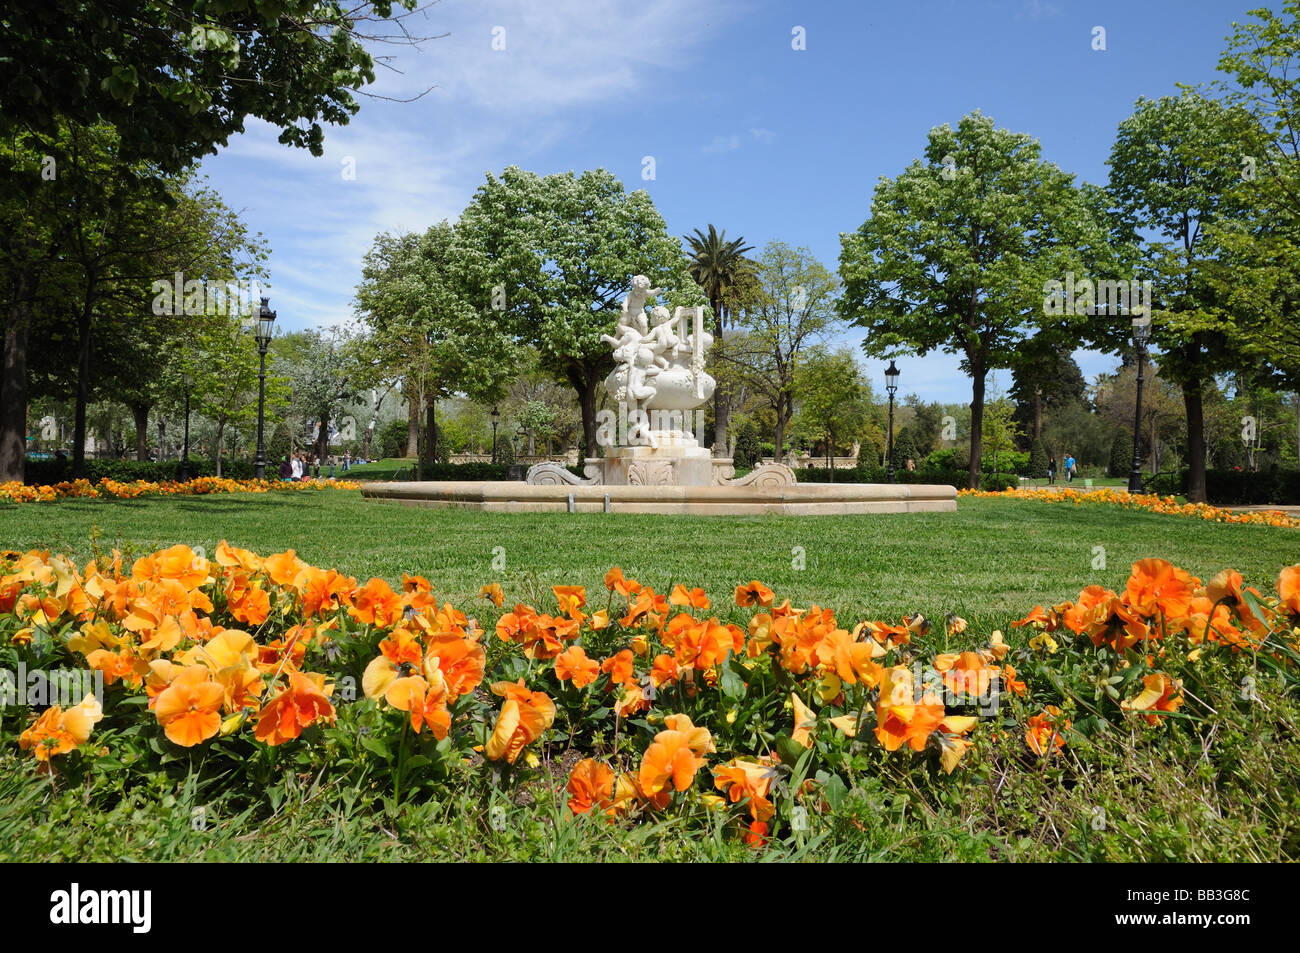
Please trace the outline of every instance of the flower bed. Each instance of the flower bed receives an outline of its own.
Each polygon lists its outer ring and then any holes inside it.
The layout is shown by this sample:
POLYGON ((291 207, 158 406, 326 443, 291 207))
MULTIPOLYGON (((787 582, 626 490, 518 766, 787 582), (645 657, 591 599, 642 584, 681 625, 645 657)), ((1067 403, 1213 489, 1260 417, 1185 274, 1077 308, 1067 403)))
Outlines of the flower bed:
POLYGON ((0 502, 48 502, 68 498, 134 499, 139 497, 201 495, 243 492, 259 493, 270 492, 302 492, 331 489, 360 489, 361 484, 355 481, 333 480, 282 481, 254 480, 237 480, 213 477, 201 477, 186 481, 153 482, 142 480, 122 482, 105 477, 96 483, 83 479, 42 486, 34 486, 16 482, 0 483, 0 502))
POLYGON ((1222 523, 1258 524, 1287 528, 1300 528, 1300 520, 1281 511, 1256 511, 1240 513, 1202 503, 1178 503, 1175 497, 1150 494, 1131 494, 1125 491, 1107 488, 1080 491, 1069 488, 1058 490, 1024 488, 997 492, 960 489, 957 495, 987 498, 1026 498, 1048 503, 1069 503, 1075 505, 1106 505, 1195 518, 1222 523))
POLYGON ((1215 715, 1213 704, 1247 678, 1275 676, 1294 691, 1300 631, 1300 565, 1284 568, 1267 598, 1228 569, 1205 583, 1159 558, 1136 562, 1122 592, 1088 585, 1074 602, 1035 607, 1009 630, 980 633, 958 616, 840 623, 830 608, 795 608, 757 580, 738 585, 724 606, 681 583, 662 594, 612 568, 595 598, 579 586, 552 586, 544 605, 507 604, 500 584, 483 585, 477 606, 440 603, 428 579, 405 574, 397 589, 378 577, 364 582, 302 562, 292 550, 265 557, 221 542, 210 560, 180 545, 126 563, 116 551, 80 567, 65 556, 38 551, 0 554, 0 652, 9 671, 75 670, 102 679, 102 692, 0 707, 0 737, 26 751, 52 784, 76 784, 88 771, 128 780, 176 763, 256 792, 280 771, 349 774, 390 790, 392 802, 455 785, 480 786, 487 796, 530 781, 564 787, 569 809, 625 823, 671 811, 691 818, 722 811, 748 844, 800 829, 835 811, 865 773, 942 782, 960 767, 995 759, 1027 771, 1068 758, 1071 748, 1113 744, 1117 735, 1171 732, 1215 715))

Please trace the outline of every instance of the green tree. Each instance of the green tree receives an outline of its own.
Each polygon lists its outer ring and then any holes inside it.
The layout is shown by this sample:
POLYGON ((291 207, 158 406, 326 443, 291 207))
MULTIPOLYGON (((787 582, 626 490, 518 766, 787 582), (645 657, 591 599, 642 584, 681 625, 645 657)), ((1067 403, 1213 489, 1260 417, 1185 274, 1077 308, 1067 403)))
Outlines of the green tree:
POLYGON ((733 462, 737 469, 748 469, 756 466, 761 457, 761 448, 757 429, 752 421, 746 421, 740 430, 737 439, 733 462))
POLYGON ((771 407, 775 418, 774 444, 783 445, 787 426, 794 413, 794 384, 804 352, 842 325, 834 306, 839 282, 805 247, 794 248, 782 242, 771 241, 749 271, 736 280, 733 293, 729 298, 736 320, 746 331, 717 356, 723 363, 734 365, 741 380, 771 407))
MULTIPOLYGON (((752 264, 744 255, 753 249, 740 238, 729 241, 725 240, 725 229, 719 231, 710 223, 707 234, 695 228, 693 235, 685 236, 689 252, 688 271, 707 298, 713 317, 713 361, 720 364, 726 355, 725 332, 728 314, 732 307, 729 299, 733 289, 752 270, 752 264)), ((715 446, 720 447, 724 455, 729 444, 728 422, 731 410, 729 389, 725 380, 720 378, 714 394, 714 424, 715 446)))
MULTIPOLYGON (((358 108, 352 93, 375 80, 372 46, 378 40, 414 42, 395 27, 382 36, 369 25, 390 16, 395 4, 386 0, 350 5, 321 4, 316 0, 236 0, 219 4, 190 0, 63 0, 56 11, 38 0, 6 0, 0 32, 0 133, 22 128, 51 132, 60 116, 82 124, 105 120, 120 131, 127 159, 151 161, 170 173, 180 170, 243 131, 250 116, 282 128, 280 141, 322 154, 322 123, 345 124, 358 108)), ((414 0, 399 0, 398 7, 414 10, 414 0)))
POLYGON ((1034 439, 1031 444, 1028 474, 1025 474, 1033 479, 1042 479, 1047 477, 1049 460, 1047 452, 1041 439, 1034 439))
POLYGON ((896 468, 905 468, 909 459, 915 461, 920 458, 913 431, 909 424, 899 429, 895 436, 894 445, 894 459, 896 468))
POLYGON ((1112 196, 1141 253, 1141 275, 1153 282, 1152 338, 1161 375, 1181 386, 1187 417, 1188 500, 1205 501, 1206 444, 1204 425, 1204 392, 1216 374, 1241 366, 1248 341, 1243 327, 1231 317, 1208 274, 1220 249, 1204 237, 1208 228, 1243 213, 1242 196, 1238 189, 1243 123, 1240 113, 1186 89, 1181 96, 1139 100, 1133 115, 1121 123, 1110 157, 1112 196))
MULTIPOLYGON (((254 336, 243 318, 234 315, 201 325, 181 358, 180 371, 192 379, 192 404, 195 411, 211 420, 215 428, 214 455, 217 477, 222 475, 221 460, 227 428, 256 421, 260 360, 254 336)), ((268 404, 284 399, 284 384, 281 378, 268 375, 266 385, 268 404)))
POLYGON ((987 371, 1010 366, 1027 338, 1047 324, 1043 294, 1044 282, 1076 270, 1103 253, 1104 235, 1088 195, 1055 165, 1041 160, 1039 143, 1029 136, 996 128, 992 119, 977 112, 963 118, 955 130, 946 124, 931 130, 923 162, 917 159, 898 178, 882 178, 875 190, 869 219, 854 233, 842 236, 840 272, 846 291, 839 304, 842 315, 868 329, 864 350, 874 356, 894 356, 908 349, 923 355, 934 349, 962 355, 964 370, 972 376, 969 487, 978 486, 987 371))
POLYGON ((1116 431, 1112 442, 1108 469, 1111 477, 1126 477, 1131 473, 1133 457, 1133 437, 1132 432, 1120 427, 1116 431))
POLYGON ((432 460, 436 446, 436 403, 462 392, 475 400, 492 403, 504 394, 508 378, 514 374, 517 357, 510 337, 497 323, 484 321, 481 310, 473 304, 456 264, 456 227, 444 220, 422 234, 380 234, 363 260, 363 277, 355 296, 356 312, 370 332, 361 344, 360 386, 401 379, 415 418, 422 407, 427 435, 423 457, 432 460))
POLYGON ((795 384, 797 406, 796 429, 812 439, 820 438, 824 441, 830 479, 834 480, 833 459, 837 446, 843 441, 852 439, 863 426, 869 415, 870 389, 851 350, 845 349, 831 351, 819 346, 810 352, 799 368, 795 384))
POLYGON ((470 296, 483 318, 535 350, 542 367, 573 388, 579 399, 586 452, 593 456, 597 445, 596 408, 601 385, 614 364, 609 346, 600 337, 613 331, 632 275, 645 274, 655 287, 667 289, 669 305, 704 305, 704 297, 687 272, 680 244, 668 235, 665 224, 645 190, 629 192, 606 169, 542 176, 511 166, 499 177, 490 174, 462 214, 455 230, 455 259, 470 296))
POLYGON ((1016 425, 1015 416, 1015 404, 1007 398, 991 402, 988 406, 986 425, 983 432, 983 455, 992 458, 995 476, 1000 472, 1000 466, 1004 456, 1014 449, 1016 444, 1023 436, 1016 425))

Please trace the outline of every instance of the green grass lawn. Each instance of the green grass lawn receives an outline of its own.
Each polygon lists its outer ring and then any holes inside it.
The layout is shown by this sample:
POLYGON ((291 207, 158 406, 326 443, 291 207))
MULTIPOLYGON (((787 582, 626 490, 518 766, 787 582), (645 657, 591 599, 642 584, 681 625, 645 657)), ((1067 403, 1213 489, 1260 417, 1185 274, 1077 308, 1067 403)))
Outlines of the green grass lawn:
MULTIPOLYGON (((429 785, 394 807, 384 780, 369 769, 342 768, 328 748, 303 749, 235 781, 205 770, 200 757, 173 758, 146 772, 96 765, 80 784, 51 787, 9 737, 0 755, 0 859, 280 860, 565 859, 1080 860, 1273 860, 1300 857, 1300 746, 1295 739, 1300 708, 1284 686, 1260 677, 1261 706, 1237 699, 1240 671, 1225 668, 1197 683, 1196 721, 1142 733, 1113 732, 1050 763, 1027 763, 1016 729, 947 778, 907 768, 910 757, 869 752, 846 800, 814 837, 786 838, 759 852, 740 845, 733 824, 680 814, 611 825, 593 817, 569 818, 562 787, 575 754, 558 738, 546 752, 542 776, 502 801, 480 767, 429 785), (489 818, 506 802, 509 822, 498 827, 489 818), (192 823, 198 805, 209 822, 192 823)), ((179 543, 213 552, 219 539, 266 554, 293 547, 304 560, 358 577, 425 574, 440 596, 478 613, 477 587, 499 580, 509 600, 550 606, 549 585, 570 582, 601 593, 603 573, 613 565, 663 592, 679 581, 704 587, 725 616, 735 584, 758 578, 800 607, 815 603, 834 609, 843 624, 921 611, 936 620, 949 611, 970 620, 972 645, 1038 604, 1072 599, 1088 583, 1121 588, 1135 559, 1162 555, 1204 579, 1228 565, 1268 592, 1280 567, 1300 561, 1300 531, 1224 524, 1158 514, 1007 499, 961 499, 955 513, 837 517, 674 517, 613 514, 485 514, 369 502, 353 491, 0 505, 0 549, 49 548, 89 559, 94 538, 135 555, 179 543)), ((366 706, 348 704, 340 717, 353 731, 366 706)), ((1023 631, 1006 629, 1010 641, 1022 645, 1023 631)), ((1051 692, 1046 678, 1033 678, 1037 690, 1051 692)))
POLYGON ((400 477, 413 479, 414 461, 401 458, 385 458, 370 463, 362 464, 355 464, 346 472, 336 468, 336 478, 365 481, 391 481, 400 477))
POLYGON ((855 617, 892 618, 920 610, 937 616, 953 611, 973 621, 1001 624, 1033 607, 1073 598, 1088 584, 1121 587, 1134 560, 1160 555, 1204 578, 1230 565, 1258 584, 1270 586, 1280 568, 1300 559, 1300 532, 1263 527, 1211 523, 1160 514, 999 499, 961 499, 956 513, 815 517, 679 517, 624 514, 499 514, 430 509, 362 499, 358 491, 295 494, 247 494, 127 501, 76 500, 0 507, 0 546, 13 549, 51 548, 90 558, 90 537, 137 554, 180 543, 213 552, 219 539, 266 554, 292 548, 314 565, 337 568, 360 579, 378 575, 397 583, 405 571, 430 578, 441 597, 457 602, 472 600, 483 582, 500 581, 510 599, 533 599, 557 582, 598 587, 611 565, 665 592, 677 581, 703 587, 716 601, 726 599, 736 584, 756 577, 799 606, 815 603, 855 617))

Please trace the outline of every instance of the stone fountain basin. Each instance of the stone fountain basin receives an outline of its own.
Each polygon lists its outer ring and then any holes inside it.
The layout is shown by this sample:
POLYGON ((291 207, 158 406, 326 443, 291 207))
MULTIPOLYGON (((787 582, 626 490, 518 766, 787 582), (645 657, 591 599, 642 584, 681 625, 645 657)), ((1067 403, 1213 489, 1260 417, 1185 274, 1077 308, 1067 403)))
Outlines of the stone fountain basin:
POLYGON ((825 516, 879 513, 946 512, 956 511, 956 490, 953 486, 914 484, 813 484, 729 486, 622 486, 534 485, 521 482, 431 482, 369 483, 361 490, 365 499, 393 501, 406 505, 502 512, 596 512, 701 515, 768 515, 825 516))

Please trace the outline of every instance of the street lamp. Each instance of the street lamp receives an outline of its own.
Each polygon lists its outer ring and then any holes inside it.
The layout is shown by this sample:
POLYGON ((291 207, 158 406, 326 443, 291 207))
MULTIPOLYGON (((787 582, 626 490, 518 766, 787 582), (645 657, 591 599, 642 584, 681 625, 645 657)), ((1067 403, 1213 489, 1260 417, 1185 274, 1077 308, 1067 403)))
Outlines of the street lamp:
POLYGON ((188 450, 189 450, 190 399, 193 380, 192 375, 187 372, 182 374, 182 380, 185 386, 185 420, 183 450, 181 462, 179 469, 179 482, 186 482, 190 479, 188 450))
POLYGON ((498 463, 497 437, 497 431, 499 419, 499 412, 495 404, 491 412, 493 433, 492 456, 492 462, 494 466, 498 463))
POLYGON ((1142 392, 1144 383, 1143 368, 1150 331, 1150 319, 1144 316, 1133 319, 1132 324, 1133 339, 1137 354, 1137 369, 1133 458, 1128 487, 1129 493, 1140 493, 1142 489, 1140 450, 1142 392))
POLYGON ((260 357, 259 384, 259 397, 257 427, 257 444, 255 462, 255 479, 265 480, 266 458, 264 443, 264 402, 265 380, 265 360, 273 329, 276 313, 268 308, 269 299, 262 296, 257 325, 256 340, 260 357))
POLYGON ((886 380, 886 388, 889 395, 888 448, 887 457, 887 482, 893 484, 895 472, 894 461, 894 440, 893 436, 894 406, 895 396, 898 386, 899 371, 893 359, 885 372, 886 380))

